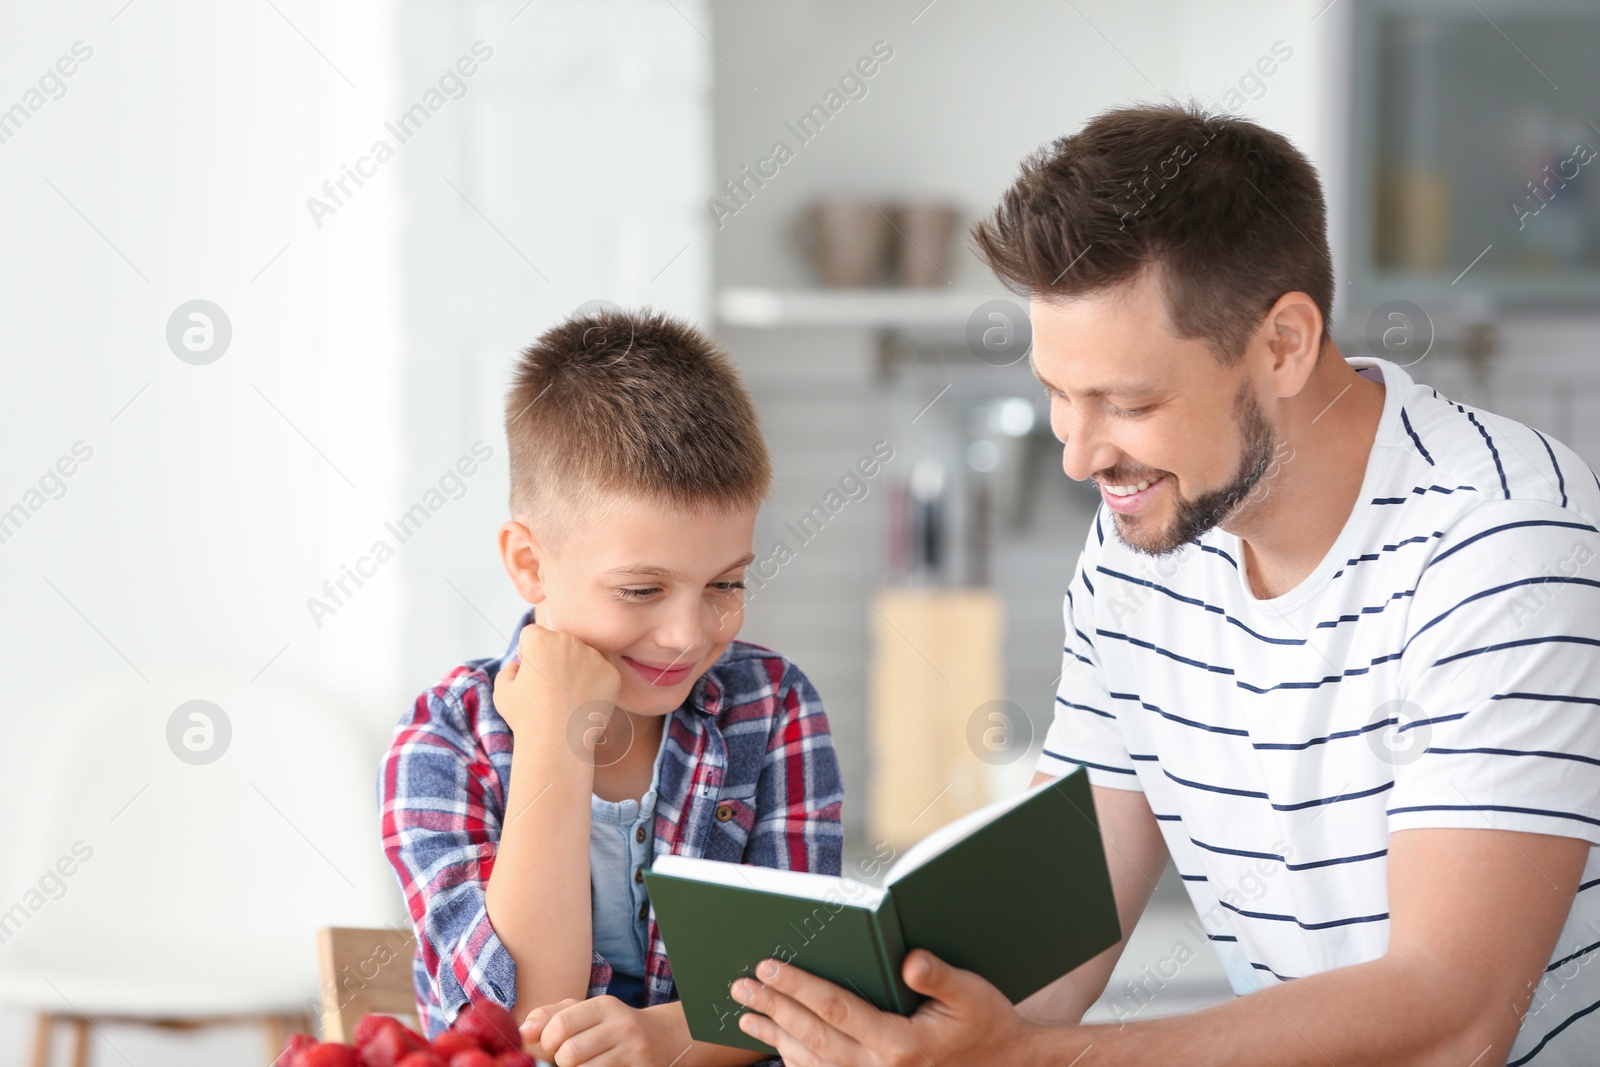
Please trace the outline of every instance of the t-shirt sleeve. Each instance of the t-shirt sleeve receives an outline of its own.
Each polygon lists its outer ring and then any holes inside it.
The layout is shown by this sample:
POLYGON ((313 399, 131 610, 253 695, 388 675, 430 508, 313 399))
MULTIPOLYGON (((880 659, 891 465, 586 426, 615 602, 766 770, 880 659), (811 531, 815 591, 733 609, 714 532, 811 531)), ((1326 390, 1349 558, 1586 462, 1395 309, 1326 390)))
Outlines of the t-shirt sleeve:
POLYGON ((1061 675, 1052 720, 1036 770, 1054 776, 1065 776, 1084 764, 1091 785, 1141 790, 1112 702, 1093 638, 1095 631, 1095 584, 1092 574, 1105 534, 1103 506, 1091 526, 1063 606, 1065 629, 1061 675))
POLYGON ((1547 501, 1506 500, 1483 504, 1446 531, 1419 577, 1408 619, 1399 675, 1401 695, 1390 753, 1395 780, 1388 806, 1389 830, 1429 827, 1489 828, 1575 837, 1600 845, 1600 532, 1578 513, 1547 501))

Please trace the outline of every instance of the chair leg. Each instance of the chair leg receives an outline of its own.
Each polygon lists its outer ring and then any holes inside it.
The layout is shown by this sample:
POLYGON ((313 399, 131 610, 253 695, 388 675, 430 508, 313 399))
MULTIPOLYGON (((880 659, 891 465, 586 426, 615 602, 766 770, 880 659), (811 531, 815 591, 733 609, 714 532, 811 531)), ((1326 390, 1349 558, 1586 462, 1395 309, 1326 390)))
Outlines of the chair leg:
POLYGON ((290 1035, 296 1030, 297 1020, 296 1016, 276 1015, 262 1016, 262 1021, 265 1027, 265 1039, 268 1045, 267 1056, 267 1064, 276 1064, 279 1056, 287 1044, 290 1035))
POLYGON ((48 1067, 51 1057, 55 1017, 49 1013, 41 1012, 36 1015, 32 1057, 32 1067, 48 1067))
POLYGON ((77 1067, 87 1067, 89 1060, 88 1052, 90 1031, 89 1020, 83 1017, 75 1017, 72 1021, 74 1036, 72 1066, 77 1067))

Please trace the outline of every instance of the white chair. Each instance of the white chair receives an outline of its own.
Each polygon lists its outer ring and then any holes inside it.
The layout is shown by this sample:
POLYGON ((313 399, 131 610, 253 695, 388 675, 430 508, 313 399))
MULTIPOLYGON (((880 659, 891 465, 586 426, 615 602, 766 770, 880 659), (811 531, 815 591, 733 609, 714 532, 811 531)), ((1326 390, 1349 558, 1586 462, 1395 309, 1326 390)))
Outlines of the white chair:
MULTIPOLYGON (((56 730, 38 749, 38 780, 28 809, 12 813, 6 836, 23 835, 10 852, 0 910, 0 1001, 38 1013, 33 1064, 46 1067, 54 1026, 65 1021, 75 1033, 75 1065, 87 1062, 90 1032, 103 1022, 134 1022, 176 1029, 248 1021, 265 1026, 270 1062, 293 1029, 307 1029, 320 1009, 316 931, 325 926, 392 926, 405 921, 399 889, 381 853, 374 781, 387 733, 363 725, 336 700, 289 681, 277 670, 251 684, 249 672, 210 668, 174 683, 132 681, 114 692, 88 695, 39 712, 56 730), (168 721, 178 706, 199 697, 222 707, 231 735, 223 756, 203 766, 184 761, 168 746, 168 721)), ((204 723, 184 722, 190 744, 204 747, 204 723)), ((221 723, 213 723, 212 745, 219 744, 221 723)))

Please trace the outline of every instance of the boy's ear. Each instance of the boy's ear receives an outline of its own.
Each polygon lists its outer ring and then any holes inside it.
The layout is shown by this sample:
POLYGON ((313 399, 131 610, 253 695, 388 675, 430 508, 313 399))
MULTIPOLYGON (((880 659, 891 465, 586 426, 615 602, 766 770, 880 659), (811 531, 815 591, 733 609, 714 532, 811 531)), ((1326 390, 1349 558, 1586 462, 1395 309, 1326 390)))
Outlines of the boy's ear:
POLYGON ((500 527, 498 535, 499 550, 507 573, 522 599, 531 604, 537 604, 545 600, 544 573, 547 557, 545 551, 531 531, 519 521, 509 520, 500 527))

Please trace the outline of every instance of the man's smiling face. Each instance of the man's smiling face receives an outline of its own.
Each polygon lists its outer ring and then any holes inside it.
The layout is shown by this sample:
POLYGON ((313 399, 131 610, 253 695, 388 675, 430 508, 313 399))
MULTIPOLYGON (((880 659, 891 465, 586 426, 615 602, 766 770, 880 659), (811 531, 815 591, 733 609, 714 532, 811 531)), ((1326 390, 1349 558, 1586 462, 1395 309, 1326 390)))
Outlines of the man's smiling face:
POLYGON ((1148 272, 1127 285, 1063 300, 1035 298, 1029 307, 1033 333, 1032 366, 1051 398, 1051 428, 1063 445, 1063 470, 1075 480, 1094 479, 1114 515, 1116 533, 1131 548, 1152 555, 1168 554, 1234 515, 1270 466, 1278 441, 1258 402, 1248 356, 1224 367, 1204 341, 1178 338, 1169 325, 1166 300, 1155 274, 1148 272))

